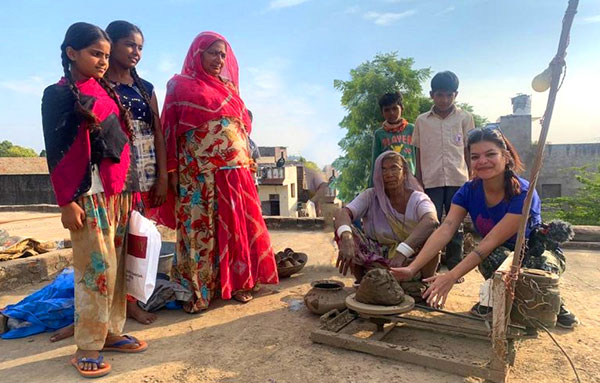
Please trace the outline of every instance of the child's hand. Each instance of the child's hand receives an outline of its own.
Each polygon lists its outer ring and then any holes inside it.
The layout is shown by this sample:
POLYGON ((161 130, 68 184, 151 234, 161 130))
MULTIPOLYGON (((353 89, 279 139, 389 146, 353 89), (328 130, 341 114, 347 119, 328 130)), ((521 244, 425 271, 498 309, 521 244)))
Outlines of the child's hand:
POLYGON ((160 206, 164 203, 166 199, 167 193, 168 177, 159 177, 156 181, 152 187, 150 191, 150 195, 152 207, 156 207, 160 206))
POLYGON ((72 231, 75 231, 83 228, 84 222, 86 216, 84 211, 76 202, 71 202, 66 205, 61 207, 61 220, 63 227, 72 231))

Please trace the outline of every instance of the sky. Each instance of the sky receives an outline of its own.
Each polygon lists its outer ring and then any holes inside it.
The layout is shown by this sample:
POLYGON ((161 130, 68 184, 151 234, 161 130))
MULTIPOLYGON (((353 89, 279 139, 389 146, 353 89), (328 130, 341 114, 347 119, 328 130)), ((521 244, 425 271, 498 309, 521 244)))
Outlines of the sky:
MULTIPOLYGON (((154 84, 160 104, 164 98, 166 82, 174 74, 179 72, 189 46, 199 32, 210 30, 220 33, 229 41, 240 65, 240 88, 242 97, 255 116, 251 137, 261 146, 287 146, 289 154, 299 154, 324 166, 342 154, 338 144, 345 132, 338 124, 347 112, 340 104, 341 93, 333 88, 334 79, 349 80, 349 71, 380 53, 397 52, 399 57, 413 57, 417 68, 429 68, 433 71, 452 70, 460 79, 458 101, 472 104, 476 113, 493 121, 512 112, 510 98, 519 93, 532 94, 532 115, 542 116, 549 93, 535 93, 531 88, 531 79, 545 69, 556 52, 567 0, 284 0, 245 0, 213 1, 187 0, 104 1, 96 2, 61 0, 5 0, 0 15, 0 117, 0 141, 6 140, 41 151, 44 147, 41 125, 40 105, 43 88, 59 80, 62 73, 59 48, 69 24, 83 20, 104 27, 114 20, 123 19, 138 25, 145 35, 144 53, 138 68, 140 75, 154 84)), ((552 143, 600 142, 600 117, 595 113, 598 103, 595 98, 600 92, 600 0, 581 0, 572 30, 568 49, 566 78, 557 99, 548 140, 552 143)), ((429 91, 429 80, 422 84, 425 92, 429 91)), ((534 137, 539 133, 539 126, 535 123, 534 137)))

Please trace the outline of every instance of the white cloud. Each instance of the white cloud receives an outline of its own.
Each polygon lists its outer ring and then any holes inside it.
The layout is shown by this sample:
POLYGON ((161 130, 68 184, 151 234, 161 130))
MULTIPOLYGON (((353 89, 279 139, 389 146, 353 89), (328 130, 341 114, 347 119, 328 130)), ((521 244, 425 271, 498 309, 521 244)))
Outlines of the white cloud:
POLYGON ((162 55, 159 60, 157 67, 158 70, 163 73, 170 74, 174 74, 177 70, 177 66, 173 57, 169 55, 162 55))
POLYGON ((452 6, 445 8, 445 9, 438 13, 438 15, 441 15, 449 13, 455 10, 455 7, 453 6, 452 6))
POLYGON ((277 9, 291 7, 299 5, 304 3, 308 1, 309 0, 271 0, 269 4, 269 9, 277 9))
POLYGON ((36 97, 41 97, 43 91, 50 83, 50 81, 45 80, 41 77, 37 76, 32 76, 22 80, 18 80, 0 81, 0 88, 6 89, 17 93, 38 96, 36 97))
POLYGON ((382 13, 371 11, 366 13, 364 17, 368 20, 372 20, 376 25, 386 26, 391 24, 401 19, 412 15, 416 13, 416 10, 410 10, 405 12, 395 13, 390 12, 382 13))
POLYGON ((584 17, 582 20, 583 23, 586 24, 599 23, 600 21, 600 15, 596 15, 594 16, 584 17))
POLYGON ((291 80, 294 69, 289 61, 280 58, 272 57, 267 61, 261 63, 260 67, 251 67, 246 69, 242 76, 241 92, 246 105, 253 112, 254 122, 251 137, 260 146, 286 146, 289 154, 300 154, 322 166, 331 162, 341 154, 337 144, 342 134, 337 124, 342 119, 343 111, 339 104, 339 94, 325 84, 310 83, 291 80))

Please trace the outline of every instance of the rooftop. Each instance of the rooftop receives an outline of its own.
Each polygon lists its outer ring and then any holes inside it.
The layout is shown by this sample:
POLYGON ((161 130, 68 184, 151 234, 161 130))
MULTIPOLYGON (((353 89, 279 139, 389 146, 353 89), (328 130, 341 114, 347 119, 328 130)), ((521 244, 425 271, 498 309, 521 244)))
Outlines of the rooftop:
POLYGON ((0 157, 0 175, 11 175, 34 174, 49 174, 46 157, 0 157))

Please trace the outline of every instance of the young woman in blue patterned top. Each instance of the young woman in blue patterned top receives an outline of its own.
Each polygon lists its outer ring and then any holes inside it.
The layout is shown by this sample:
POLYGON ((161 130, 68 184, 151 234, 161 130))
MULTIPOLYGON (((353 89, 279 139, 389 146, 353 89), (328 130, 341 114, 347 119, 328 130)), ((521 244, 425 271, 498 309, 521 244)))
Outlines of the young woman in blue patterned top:
MULTIPOLYGON (((158 110, 157 99, 154 90, 154 86, 149 82, 139 77, 135 67, 141 61, 144 38, 140 28, 126 21, 112 21, 105 30, 112 41, 109 70, 105 76, 118 95, 122 104, 130 111, 134 134, 133 145, 133 161, 138 176, 141 199, 138 209, 146 215, 151 215, 151 209, 163 204, 166 198, 167 190, 166 151, 158 110)), ((150 324, 156 319, 156 315, 145 311, 138 306, 135 298, 128 296, 127 314, 141 323, 150 324)))
POLYGON ((109 69, 105 76, 113 87, 123 104, 130 112, 134 130, 133 153, 138 176, 143 205, 142 210, 157 207, 163 204, 166 198, 167 182, 166 159, 166 151, 158 111, 158 105, 153 84, 139 77, 136 70, 136 66, 141 59, 144 40, 141 30, 136 26, 126 21, 112 21, 105 30, 113 42, 111 52, 109 69))

